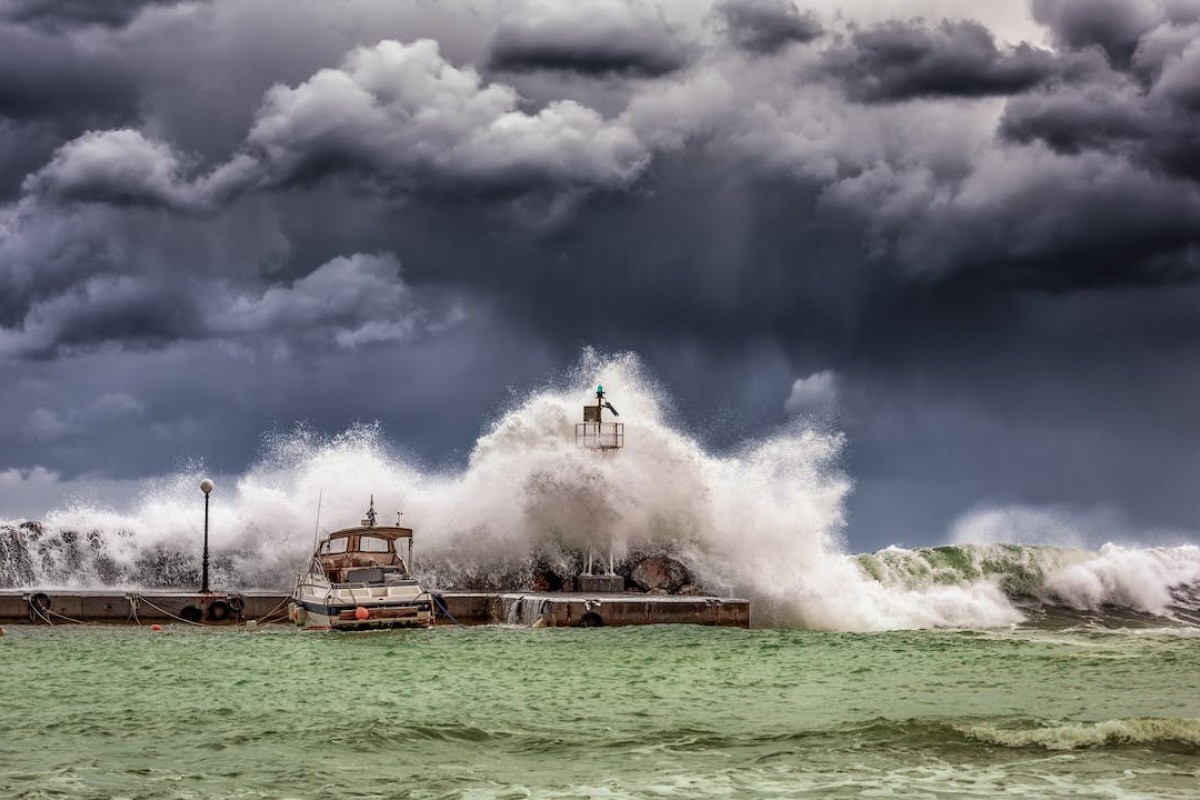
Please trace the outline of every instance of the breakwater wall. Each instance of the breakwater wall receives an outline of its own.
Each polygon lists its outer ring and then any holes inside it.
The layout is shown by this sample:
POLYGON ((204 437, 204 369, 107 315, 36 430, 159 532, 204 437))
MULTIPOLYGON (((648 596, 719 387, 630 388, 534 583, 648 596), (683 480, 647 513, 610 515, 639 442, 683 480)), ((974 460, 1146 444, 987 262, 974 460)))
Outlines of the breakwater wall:
MULTIPOLYGON (((689 624, 749 628, 751 607, 747 599, 620 593, 603 594, 581 593, 461 592, 436 592, 437 623, 470 625, 509 624, 536 626, 617 626, 659 624, 689 624)), ((266 592, 220 592, 205 594, 191 592, 102 590, 80 591, 58 590, 0 590, 0 624, 163 623, 232 624, 245 621, 286 622, 287 594, 266 592)))

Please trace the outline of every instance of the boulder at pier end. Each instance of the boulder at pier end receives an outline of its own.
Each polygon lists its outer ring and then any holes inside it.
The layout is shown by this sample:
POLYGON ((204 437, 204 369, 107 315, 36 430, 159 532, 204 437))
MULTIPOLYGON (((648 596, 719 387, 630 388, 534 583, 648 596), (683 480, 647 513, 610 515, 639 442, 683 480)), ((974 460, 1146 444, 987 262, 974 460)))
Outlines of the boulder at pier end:
POLYGON ((676 593, 684 586, 691 583, 691 576, 686 566, 676 559, 662 555, 646 557, 636 563, 630 573, 629 581, 642 591, 663 590, 669 593, 676 593))

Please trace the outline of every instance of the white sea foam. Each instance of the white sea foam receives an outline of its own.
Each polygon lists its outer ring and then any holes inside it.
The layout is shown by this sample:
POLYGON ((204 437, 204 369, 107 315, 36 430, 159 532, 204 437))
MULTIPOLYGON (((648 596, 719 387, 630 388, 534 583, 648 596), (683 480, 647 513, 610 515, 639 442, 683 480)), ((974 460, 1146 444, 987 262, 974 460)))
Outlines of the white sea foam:
POLYGON ((1174 743, 1190 747, 1200 747, 1200 719, 1120 719, 1089 723, 1081 722, 1027 729, 1009 729, 987 726, 966 727, 960 731, 971 738, 1007 747, 1036 747, 1051 750, 1067 750, 1108 746, 1174 743))
MULTIPOLYGON (((603 359, 588 355, 563 385, 534 393, 503 416, 479 439, 463 471, 426 471, 391 450, 379 426, 358 427, 329 439, 305 431, 274 437, 258 462, 242 476, 220 482, 212 497, 211 535, 215 584, 285 588, 311 550, 319 494, 322 530, 357 524, 372 493, 381 521, 393 522, 395 510, 403 509, 402 523, 416 529, 417 567, 428 581, 444 586, 464 577, 510 576, 529 566, 532 556, 564 572, 580 551, 625 553, 637 548, 662 547, 679 555, 708 589, 750 597, 757 623, 858 630, 927 627, 992 627, 1018 623, 1023 617, 1001 590, 1001 575, 977 572, 924 580, 898 570, 872 575, 843 549, 844 502, 853 484, 838 466, 844 444, 842 434, 807 427, 800 421, 729 454, 715 455, 669 423, 662 394, 632 356, 603 359), (576 447, 573 429, 596 381, 608 387, 627 427, 625 449, 605 455, 576 447)), ((167 584, 195 572, 203 516, 197 469, 161 481, 127 514, 80 506, 53 511, 29 553, 6 556, 0 532, 0 583, 76 587, 144 581, 148 573, 167 584)), ((1117 586, 1149 608, 1162 607, 1161 592, 1134 592, 1120 580, 1119 553, 1106 550, 1099 558, 1113 560, 1113 571, 1062 572, 1055 589, 1072 602, 1099 603, 1117 586)), ((1160 575, 1147 574, 1145 581, 1184 579, 1188 570, 1173 572, 1160 563, 1160 575)))
POLYGON ((1139 549, 1107 544, 1095 556, 1083 562, 1064 567, 1047 577, 1046 589, 1065 604, 1077 609, 1096 610, 1105 605, 1114 605, 1160 615, 1169 615, 1173 609, 1181 605, 1194 605, 1196 588, 1200 585, 1200 547, 1190 545, 1139 549))

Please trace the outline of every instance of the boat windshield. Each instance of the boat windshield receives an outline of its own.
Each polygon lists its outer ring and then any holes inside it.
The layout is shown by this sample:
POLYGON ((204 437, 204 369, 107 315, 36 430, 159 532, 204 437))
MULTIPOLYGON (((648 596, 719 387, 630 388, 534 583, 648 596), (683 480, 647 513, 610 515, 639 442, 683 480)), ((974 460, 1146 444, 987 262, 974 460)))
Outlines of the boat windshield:
POLYGON ((389 552, 390 549, 388 540, 379 537, 363 535, 359 537, 359 552, 365 552, 384 553, 389 552))
POLYGON ((346 552, 348 547, 348 538, 337 538, 330 539, 322 543, 319 552, 322 554, 336 554, 346 552))
POLYGON ((407 574, 402 566, 400 567, 380 567, 351 569, 346 571, 345 582, 349 583, 388 584, 405 582, 408 578, 407 574))

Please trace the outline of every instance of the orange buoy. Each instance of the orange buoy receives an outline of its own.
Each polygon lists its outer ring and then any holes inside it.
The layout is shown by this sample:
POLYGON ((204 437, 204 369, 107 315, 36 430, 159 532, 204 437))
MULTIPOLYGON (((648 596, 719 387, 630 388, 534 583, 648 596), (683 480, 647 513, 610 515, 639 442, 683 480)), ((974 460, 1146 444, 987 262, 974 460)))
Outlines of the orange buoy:
POLYGON ((162 630, 162 626, 158 624, 154 624, 150 627, 152 631, 157 632, 162 630))
POLYGON ((370 612, 364 607, 358 606, 355 611, 355 618, 360 621, 367 620, 370 616, 370 612))

